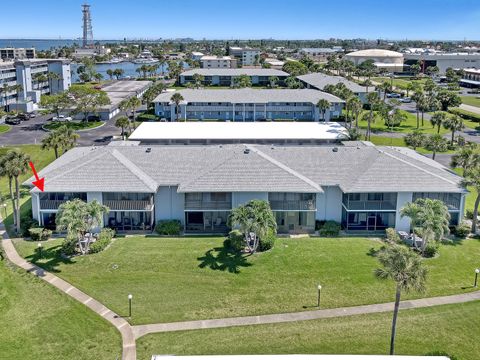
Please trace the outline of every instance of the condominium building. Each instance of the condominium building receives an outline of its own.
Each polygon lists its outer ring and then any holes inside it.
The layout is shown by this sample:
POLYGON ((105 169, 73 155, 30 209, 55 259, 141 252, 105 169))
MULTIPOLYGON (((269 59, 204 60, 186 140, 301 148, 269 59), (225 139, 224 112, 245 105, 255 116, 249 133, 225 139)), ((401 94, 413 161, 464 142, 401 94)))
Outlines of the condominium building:
POLYGON ((25 59, 32 59, 36 57, 36 55, 35 48, 0 48, 0 59, 4 60, 4 61, 8 60, 25 59))
POLYGON ((229 55, 235 57, 238 61, 241 66, 247 66, 258 65, 259 63, 261 51, 258 49, 247 48, 237 47, 230 47, 228 50, 229 55))
POLYGON ((304 84, 306 88, 311 88, 320 90, 324 90, 325 86, 330 85, 336 85, 340 83, 344 84, 344 85, 356 95, 358 96, 362 103, 367 103, 367 88, 345 78, 341 76, 335 76, 329 75, 322 73, 312 73, 304 75, 296 77, 304 84))
POLYGON ((236 59, 229 56, 202 56, 200 59, 201 67, 204 68, 235 68, 237 67, 237 63, 236 59))
POLYGON ((423 69, 424 70, 431 66, 437 66, 439 70, 439 74, 445 74, 448 68, 458 69, 471 68, 480 68, 480 53, 468 53, 420 53, 404 54, 405 64, 410 65, 420 62, 423 69))
MULTIPOLYGON (((253 199, 268 201, 275 215, 279 233, 309 233, 314 231, 316 221, 333 220, 339 222, 346 231, 378 232, 390 227, 409 232, 411 226, 409 218, 401 216, 400 211, 406 204, 419 198, 441 199, 446 205, 451 215, 451 226, 461 222, 467 191, 461 186, 461 178, 436 162, 406 148, 379 147, 363 142, 346 142, 342 145, 314 146, 230 145, 176 146, 123 146, 77 147, 69 151, 42 170, 39 175, 45 178, 45 191, 40 193, 36 187, 32 189, 32 213, 42 226, 54 227, 56 214, 60 205, 68 200, 78 198, 87 201, 96 200, 110 208, 103 220, 104 225, 120 231, 151 231, 159 220, 180 220, 185 233, 224 233, 228 231, 227 219, 232 209, 253 199)), ((31 186, 32 178, 24 183, 31 186)))
POLYGON ((246 74, 250 79, 252 85, 256 85, 265 86, 270 84, 271 78, 276 77, 278 84, 282 84, 289 75, 287 72, 274 69, 252 69, 244 68, 246 69, 236 68, 231 69, 229 68, 209 68, 205 69, 194 69, 188 70, 180 74, 180 84, 185 85, 185 84, 194 82, 193 76, 196 74, 203 76, 203 85, 233 86, 235 78, 246 74))
POLYGON ((340 115, 344 104, 343 100, 335 96, 321 91, 310 89, 258 89, 244 88, 242 89, 188 89, 176 91, 182 96, 183 100, 177 105, 172 99, 174 92, 165 92, 154 98, 155 110, 156 114, 171 121, 194 120, 256 121, 275 120, 322 121, 328 121, 340 115), (326 99, 330 104, 330 108, 321 113, 317 105, 320 99, 326 99))
POLYGON ((16 108, 21 111, 33 111, 34 105, 39 102, 42 94, 54 94, 68 89, 71 84, 71 76, 70 61, 65 59, 33 59, 29 60, 18 60, 14 62, 0 63, 0 89, 6 84, 10 86, 10 90, 0 96, 0 107, 11 109, 16 108), (17 89, 12 86, 18 85, 22 87, 17 89))
POLYGON ((460 85, 467 87, 476 88, 480 87, 480 69, 474 68, 465 68, 467 69, 463 69, 464 73, 463 78, 459 80, 460 85))
POLYGON ((191 53, 191 59, 196 61, 200 61, 200 60, 204 55, 205 54, 201 52, 197 52, 195 51, 191 53))

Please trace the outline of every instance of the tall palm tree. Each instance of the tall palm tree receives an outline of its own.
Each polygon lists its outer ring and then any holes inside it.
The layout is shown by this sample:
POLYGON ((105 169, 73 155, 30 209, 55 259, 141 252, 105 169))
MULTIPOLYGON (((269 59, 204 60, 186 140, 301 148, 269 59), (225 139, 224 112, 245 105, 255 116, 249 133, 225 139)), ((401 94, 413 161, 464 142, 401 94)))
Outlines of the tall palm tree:
POLYGON ((58 151, 61 145, 61 140, 56 131, 51 131, 41 142, 41 148, 45 150, 45 149, 48 150, 53 149, 55 154, 55 158, 58 159, 59 155, 58 156, 58 151))
POLYGON ((130 98, 127 103, 132 112, 133 117, 132 122, 133 120, 133 128, 136 129, 136 109, 142 104, 140 99, 138 97, 134 96, 130 98))
MULTIPOLYGON (((11 170, 10 172, 10 167, 11 165, 10 160, 11 154, 8 154, 8 153, 0 157, 0 177, 6 177, 8 178, 9 186, 9 193, 12 204, 12 209, 15 209, 15 200, 13 188, 13 176, 11 170)), ((16 227, 17 220, 16 213, 14 210, 13 213, 14 224, 16 227)))
POLYGON ((129 127, 130 123, 129 119, 127 117, 123 116, 117 119, 115 123, 115 126, 121 128, 121 135, 124 140, 125 132, 125 128, 129 127))
POLYGON ((317 105, 316 105, 319 110, 319 111, 322 116, 322 120, 325 121, 326 121, 325 115, 327 110, 329 109, 331 105, 329 101, 325 99, 320 99, 317 103, 317 105))
POLYGON ((477 194, 474 205, 471 232, 476 235, 478 216, 478 210, 480 202, 480 166, 476 166, 468 170, 468 172, 464 171, 465 177, 462 183, 463 187, 471 186, 475 190, 477 194))
POLYGON ((363 105, 361 101, 358 97, 354 97, 351 101, 351 104, 350 104, 352 115, 355 120, 355 126, 358 130, 358 121, 359 117, 362 112, 363 108, 363 105))
POLYGON ((451 115, 453 116, 448 117, 443 124, 444 128, 450 130, 452 134, 451 137, 451 144, 453 147, 455 136, 455 132, 463 130, 465 128, 463 120, 460 116, 456 115, 451 115))
POLYGON ((420 292, 424 292, 427 273, 427 269, 418 255, 411 250, 403 246, 395 245, 386 248, 377 255, 378 260, 383 267, 375 270, 375 276, 379 279, 392 279, 396 284, 396 291, 390 343, 390 355, 393 355, 395 351, 395 341, 397 320, 402 291, 407 292, 413 291, 420 292))
POLYGON ((20 190, 19 177, 27 172, 30 156, 18 150, 14 149, 7 152, 2 162, 5 169, 3 170, 9 178, 13 178, 15 182, 15 201, 13 201, 14 209, 16 216, 16 234, 20 233, 20 190))
POLYGON ((367 121, 367 125, 366 140, 369 141, 371 136, 371 124, 374 118, 374 110, 376 110, 381 103, 381 100, 376 92, 372 92, 367 95, 367 100, 370 106, 369 115, 367 121))
POLYGON ((477 143, 472 145, 466 146, 461 148, 457 154, 453 155, 451 163, 451 167, 454 168, 458 167, 462 168, 463 176, 465 177, 467 172, 472 169, 480 166, 480 154, 477 143))
POLYGON ((445 113, 443 112, 435 112, 432 116, 430 120, 432 127, 437 127, 437 135, 438 133, 439 135, 441 126, 444 124, 447 118, 445 113))
POLYGON ((114 71, 111 69, 107 69, 106 72, 110 79, 111 80, 112 80, 114 75, 114 71))
MULTIPOLYGON (((176 120, 179 121, 180 111, 179 105, 184 99, 183 97, 179 92, 175 93, 171 96, 170 100, 175 103, 176 107, 176 120)), ((186 122, 186 119, 185 120, 186 122)))
POLYGON ((370 79, 366 79, 363 84, 366 88, 366 92, 368 95, 369 91, 369 87, 373 86, 373 84, 371 80, 370 79))
POLYGON ((4 107, 7 108, 8 104, 7 105, 8 97, 8 93, 12 90, 10 89, 11 87, 6 83, 4 83, 2 87, 0 89, 0 93, 4 95, 4 107))
POLYGON ((56 130, 55 131, 60 139, 60 145, 64 153, 68 150, 72 148, 76 145, 76 143, 80 136, 73 130, 65 125, 61 126, 56 130))

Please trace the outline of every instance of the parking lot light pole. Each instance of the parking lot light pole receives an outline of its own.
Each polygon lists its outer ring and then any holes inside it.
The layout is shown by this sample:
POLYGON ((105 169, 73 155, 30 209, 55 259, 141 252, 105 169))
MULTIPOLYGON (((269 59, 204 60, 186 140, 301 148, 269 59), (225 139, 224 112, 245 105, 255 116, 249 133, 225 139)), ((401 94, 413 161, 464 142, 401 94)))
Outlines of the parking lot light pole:
POLYGON ((478 276, 480 272, 480 269, 476 268, 478 269, 475 269, 475 274, 474 287, 477 287, 478 283, 478 276))
POLYGON ((133 298, 132 294, 130 294, 128 295, 129 307, 129 318, 131 318, 132 312, 132 298, 133 298))
POLYGON ((317 301, 317 307, 320 307, 321 291, 322 286, 319 284, 317 287, 318 292, 317 301))

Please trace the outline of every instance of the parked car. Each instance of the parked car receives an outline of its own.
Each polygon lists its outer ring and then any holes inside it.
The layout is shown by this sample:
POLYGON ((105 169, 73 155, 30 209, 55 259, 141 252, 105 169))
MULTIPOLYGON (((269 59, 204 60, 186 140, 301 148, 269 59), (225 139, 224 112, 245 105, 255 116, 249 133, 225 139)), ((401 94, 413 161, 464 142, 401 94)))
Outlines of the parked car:
POLYGON ((101 120, 99 116, 97 115, 90 115, 87 117, 87 121, 92 122, 96 121, 100 121, 101 120))
POLYGON ((17 116, 17 118, 21 121, 25 121, 30 119, 29 115, 25 113, 19 113, 17 116))
POLYGON ((387 98, 400 98, 401 96, 400 94, 396 93, 389 93, 385 96, 387 96, 387 98))
POLYGON ((405 103, 411 103, 412 101, 413 100, 409 97, 403 97, 405 98, 401 98, 400 101, 400 102, 405 103))
POLYGON ((20 119, 16 118, 7 118, 5 121, 6 124, 11 125, 19 125, 21 123, 20 119))
POLYGON ((30 116, 28 117, 32 118, 36 118, 36 113, 35 112, 31 112, 27 114, 30 116))
POLYGON ((72 121, 72 117, 63 115, 59 115, 58 117, 56 116, 51 119, 54 121, 60 121, 58 122, 65 121, 72 121))

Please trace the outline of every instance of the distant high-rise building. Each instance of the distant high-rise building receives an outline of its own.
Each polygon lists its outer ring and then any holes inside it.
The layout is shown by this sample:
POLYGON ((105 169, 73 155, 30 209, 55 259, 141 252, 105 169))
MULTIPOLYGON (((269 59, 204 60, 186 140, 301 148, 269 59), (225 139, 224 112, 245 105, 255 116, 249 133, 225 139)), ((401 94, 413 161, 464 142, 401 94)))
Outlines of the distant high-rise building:
POLYGON ((92 25, 91 20, 90 5, 86 3, 82 5, 83 21, 83 47, 86 48, 93 45, 93 36, 92 25))

